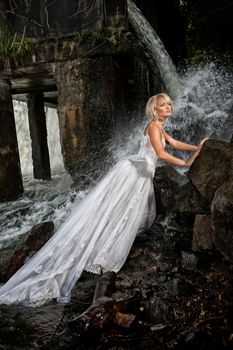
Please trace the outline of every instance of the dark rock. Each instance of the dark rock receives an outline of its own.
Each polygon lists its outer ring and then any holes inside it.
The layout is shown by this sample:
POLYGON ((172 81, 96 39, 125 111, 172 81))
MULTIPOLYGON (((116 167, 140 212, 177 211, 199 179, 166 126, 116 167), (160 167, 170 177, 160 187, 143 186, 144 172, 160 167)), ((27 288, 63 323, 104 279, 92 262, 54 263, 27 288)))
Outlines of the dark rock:
POLYGON ((172 211, 176 210, 176 201, 177 187, 179 188, 186 184, 187 184, 188 180, 186 176, 179 173, 173 168, 170 166, 163 166, 157 168, 155 172, 154 181, 155 196, 157 205, 157 213, 168 213, 172 211))
POLYGON ((196 269, 197 261, 198 263, 198 258, 192 253, 182 251, 181 253, 182 259, 182 268, 186 269, 187 270, 194 270, 196 269))
POLYGON ((63 316, 64 306, 56 303, 39 308, 32 308, 21 306, 14 306, 9 307, 1 305, 0 308, 0 329, 1 349, 18 349, 18 343, 20 349, 32 349, 36 348, 49 340, 56 329, 63 316))
POLYGON ((169 280, 164 283, 168 294, 172 296, 178 296, 178 287, 179 279, 175 278, 173 278, 169 280))
POLYGON ((194 285, 184 278, 179 277, 175 277, 165 282, 165 285, 168 295, 174 297, 174 298, 178 297, 179 298, 186 297, 192 295, 195 291, 194 285))
POLYGON ((220 141, 213 140, 209 140, 205 142, 200 154, 190 168, 188 175, 191 181, 197 190, 205 200, 207 208, 208 206, 209 208, 213 198, 216 190, 224 183, 229 180, 232 175, 233 171, 233 144, 220 141))
POLYGON ((194 224, 192 242, 192 250, 195 251, 209 250, 213 249, 213 244, 211 224, 211 217, 206 215, 196 215, 194 224))
POLYGON ((165 302, 165 301, 155 295, 154 295, 145 303, 144 308, 144 316, 147 321, 154 323, 162 323, 167 321, 168 315, 168 306, 165 302))
POLYGON ((213 227, 212 233, 213 241, 224 257, 232 263, 233 263, 233 182, 232 180, 222 185, 216 192, 213 200, 211 206, 211 216, 213 227))
POLYGON ((1 278, 1 282, 5 282, 23 265, 27 258, 31 257, 38 250, 48 241, 52 234, 54 230, 54 224, 51 222, 45 222, 40 224, 36 225, 26 234, 20 239, 16 242, 12 243, 12 245, 7 248, 2 250, 3 256, 1 260, 1 269, 0 274, 1 278))
POLYGON ((167 215, 171 213, 175 213, 179 215, 180 219, 184 218, 184 221, 194 220, 194 215, 202 210, 202 204, 199 197, 198 193, 192 184, 187 176, 176 171, 173 167, 169 166, 163 166, 158 168, 157 168, 155 172, 154 183, 155 194, 157 206, 157 214, 167 215))

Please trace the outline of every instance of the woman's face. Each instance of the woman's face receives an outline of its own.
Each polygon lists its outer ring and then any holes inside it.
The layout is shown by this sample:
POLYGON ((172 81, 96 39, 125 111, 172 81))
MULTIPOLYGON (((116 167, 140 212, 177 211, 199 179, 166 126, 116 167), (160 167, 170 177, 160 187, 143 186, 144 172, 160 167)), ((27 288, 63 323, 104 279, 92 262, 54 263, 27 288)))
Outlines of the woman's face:
POLYGON ((168 100, 161 96, 162 97, 158 97, 157 100, 155 108, 156 111, 159 119, 161 118, 163 119, 171 115, 172 113, 172 103, 168 100))

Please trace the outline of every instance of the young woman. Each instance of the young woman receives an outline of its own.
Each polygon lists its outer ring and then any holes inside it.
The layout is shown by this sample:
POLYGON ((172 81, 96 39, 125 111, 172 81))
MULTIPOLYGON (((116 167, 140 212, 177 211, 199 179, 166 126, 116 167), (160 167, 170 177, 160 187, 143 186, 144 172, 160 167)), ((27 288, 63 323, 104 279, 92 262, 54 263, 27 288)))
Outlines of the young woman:
POLYGON ((188 144, 174 139, 163 129, 163 125, 166 119, 171 116, 173 109, 172 102, 169 96, 165 93, 161 93, 151 97, 148 101, 146 107, 146 114, 151 118, 151 122, 147 126, 144 133, 146 135, 148 135, 149 141, 148 145, 152 146, 158 158, 163 160, 169 163, 179 166, 190 166, 198 155, 202 146, 206 139, 202 140, 202 142, 197 146, 188 144), (185 160, 175 157, 167 152, 166 153, 165 146, 165 142, 169 143, 173 148, 181 150, 192 151, 196 152, 187 160, 185 160))
POLYGON ((162 159, 169 163, 179 166, 190 166, 197 156, 204 141, 198 146, 187 144, 173 139, 163 128, 163 122, 172 114, 172 102, 166 94, 162 93, 149 98, 146 108, 146 114, 152 119, 144 131, 139 152, 118 162, 78 205, 70 216, 54 234, 50 240, 25 264, 0 289, 0 304, 17 304, 21 303, 31 306, 39 306, 53 299, 63 302, 69 301, 71 292, 84 269, 97 274, 108 271, 118 272, 125 262, 136 235, 147 228, 153 223, 156 213, 153 184, 153 180, 157 159, 162 159), (168 153, 165 149, 165 142, 178 149, 194 151, 193 155, 187 160, 182 160, 168 153))

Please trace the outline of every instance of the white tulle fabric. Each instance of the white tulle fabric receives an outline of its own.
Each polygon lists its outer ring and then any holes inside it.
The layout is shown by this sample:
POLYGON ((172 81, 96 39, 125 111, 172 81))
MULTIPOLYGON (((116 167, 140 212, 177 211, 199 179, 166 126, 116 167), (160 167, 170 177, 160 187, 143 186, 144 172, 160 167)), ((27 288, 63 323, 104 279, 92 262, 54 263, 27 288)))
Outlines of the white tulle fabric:
POLYGON ((14 274, 6 284, 0 288, 0 304, 17 304, 21 303, 30 306, 39 306, 55 298, 61 302, 67 302, 70 297, 71 291, 84 269, 98 274, 102 272, 111 271, 118 272, 123 265, 134 241, 136 234, 150 226, 155 218, 155 202, 153 186, 153 179, 157 158, 155 152, 148 144, 148 136, 143 136, 138 154, 129 157, 118 162, 94 188, 79 204, 70 216, 61 226, 48 242, 18 271, 14 274))

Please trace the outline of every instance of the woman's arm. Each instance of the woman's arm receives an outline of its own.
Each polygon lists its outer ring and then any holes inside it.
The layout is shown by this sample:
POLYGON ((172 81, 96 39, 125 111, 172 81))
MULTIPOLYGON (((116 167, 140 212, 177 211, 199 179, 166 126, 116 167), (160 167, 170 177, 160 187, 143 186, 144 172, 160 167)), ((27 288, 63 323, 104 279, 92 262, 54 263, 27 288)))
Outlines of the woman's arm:
MULTIPOLYGON (((161 137, 161 131, 158 125, 154 124, 153 123, 148 130, 148 134, 150 138, 150 141, 159 159, 161 159, 167 162, 168 163, 179 166, 190 166, 198 155, 199 154, 199 150, 196 151, 188 160, 184 160, 174 156, 167 152, 164 148, 161 137)), ((164 134, 165 140, 166 138, 164 134)))
POLYGON ((179 150, 196 151, 200 148, 197 146, 182 142, 177 140, 172 137, 166 132, 163 130, 164 137, 167 142, 174 148, 179 150))

